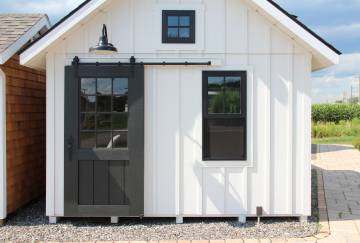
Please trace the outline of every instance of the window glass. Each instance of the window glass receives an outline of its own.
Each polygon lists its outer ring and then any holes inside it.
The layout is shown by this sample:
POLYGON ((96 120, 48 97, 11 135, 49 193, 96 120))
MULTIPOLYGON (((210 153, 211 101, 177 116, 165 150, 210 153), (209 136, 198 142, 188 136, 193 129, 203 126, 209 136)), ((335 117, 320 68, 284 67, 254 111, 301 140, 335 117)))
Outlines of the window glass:
POLYGON ((96 96, 88 96, 82 95, 80 99, 81 99, 81 111, 84 112, 95 112, 96 100, 96 96))
POLYGON ((83 148, 89 148, 87 149, 95 148, 96 146, 96 137, 95 132, 80 132, 80 147, 83 148))
POLYGON ((245 138, 245 129, 244 122, 240 119, 210 119, 206 121, 206 136, 208 140, 207 143, 207 148, 205 156, 214 159, 236 159, 243 158, 245 154, 244 148, 245 138))
POLYGON ((190 36, 190 28, 180 28, 179 31, 179 37, 182 38, 189 38, 190 36))
POLYGON ((116 130, 123 130, 127 129, 128 125, 128 114, 126 113, 122 113, 118 114, 113 114, 112 119, 113 129, 116 130))
POLYGON ((127 141, 128 141, 127 134, 129 134, 125 131, 117 131, 119 132, 115 132, 113 138, 113 148, 126 148, 128 146, 127 141))
POLYGON ((204 71, 204 94, 203 101, 204 105, 203 122, 203 160, 246 160, 246 73, 238 71, 204 71))
POLYGON ((101 78, 97 79, 97 94, 100 95, 111 95, 112 91, 112 79, 108 78, 101 78))
POLYGON ((168 16, 168 26, 173 26, 177 27, 179 24, 179 17, 177 16, 168 16))
POLYGON ((126 96, 114 96, 113 99, 113 111, 116 112, 128 112, 128 97, 126 96))
POLYGON ((111 100, 112 96, 98 96, 97 99, 97 112, 110 112, 111 110, 111 100))
POLYGON ((208 77, 208 92, 207 90, 208 96, 208 112, 209 114, 216 113, 224 113, 223 91, 224 89, 224 77, 220 77, 212 76, 213 77, 208 77))
POLYGON ((231 113, 235 114, 236 113, 240 113, 241 102, 240 91, 241 86, 240 88, 241 77, 237 77, 236 76, 232 77, 226 77, 225 80, 225 87, 226 85, 225 93, 225 97, 224 101, 225 105, 225 113, 231 113))
POLYGON ((111 132, 98 132, 97 134, 96 147, 99 148, 106 148, 111 149, 112 147, 112 137, 111 132))
POLYGON ((95 148, 110 149, 119 148, 123 149, 127 147, 128 121, 129 117, 128 98, 128 78, 105 78, 93 79, 90 78, 86 79, 81 79, 81 87, 83 90, 80 99, 80 136, 79 146, 83 149, 90 149, 95 148))
POLYGON ((181 16, 179 20, 179 25, 182 26, 186 26, 186 27, 190 26, 190 17, 188 16, 181 16))
POLYGON ((98 114, 97 117, 97 129, 100 130, 111 130, 111 115, 109 114, 98 114))
POLYGON ((84 130, 95 130, 95 114, 82 114, 81 117, 81 129, 84 130))
POLYGON ((235 114, 240 113, 241 99, 240 95, 241 91, 240 87, 241 77, 235 76, 226 76, 221 77, 215 76, 209 76, 208 79, 208 110, 209 114, 235 114))
POLYGON ((128 79, 126 78, 115 78, 113 82, 113 94, 116 95, 127 95, 128 93, 128 79))
POLYGON ((178 36, 178 28, 168 28, 168 37, 171 38, 177 38, 178 36))
POLYGON ((96 90, 96 79, 94 78, 82 78, 81 81, 81 94, 90 95, 94 95, 96 90))

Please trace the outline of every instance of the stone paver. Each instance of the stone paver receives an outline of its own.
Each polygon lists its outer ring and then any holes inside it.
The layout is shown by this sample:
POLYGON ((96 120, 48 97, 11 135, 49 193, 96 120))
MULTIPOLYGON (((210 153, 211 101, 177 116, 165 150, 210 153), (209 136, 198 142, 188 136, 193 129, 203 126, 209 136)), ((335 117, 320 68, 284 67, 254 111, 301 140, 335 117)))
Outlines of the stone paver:
POLYGON ((313 161, 313 165, 321 169, 322 170, 324 186, 331 236, 325 239, 317 241, 320 243, 345 243, 360 242, 360 157, 360 152, 351 146, 339 145, 320 145, 318 151, 319 153, 316 160, 313 161))

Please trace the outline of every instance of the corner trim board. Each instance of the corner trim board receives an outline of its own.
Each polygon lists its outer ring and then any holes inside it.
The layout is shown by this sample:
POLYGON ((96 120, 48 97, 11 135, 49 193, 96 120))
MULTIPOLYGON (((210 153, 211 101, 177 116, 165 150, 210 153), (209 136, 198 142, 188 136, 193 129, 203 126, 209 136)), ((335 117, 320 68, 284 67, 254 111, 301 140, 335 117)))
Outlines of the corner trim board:
POLYGON ((0 127, 0 164, 0 220, 5 219, 7 215, 7 192, 6 190, 7 186, 6 163, 6 77, 4 72, 0 69, 0 122, 1 126, 0 127))

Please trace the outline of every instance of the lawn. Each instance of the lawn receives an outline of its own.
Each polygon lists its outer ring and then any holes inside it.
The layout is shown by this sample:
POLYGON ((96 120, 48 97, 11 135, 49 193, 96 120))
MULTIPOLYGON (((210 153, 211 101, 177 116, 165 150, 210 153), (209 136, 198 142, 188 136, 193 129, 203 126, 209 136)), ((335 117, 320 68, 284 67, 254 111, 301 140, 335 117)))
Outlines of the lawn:
POLYGON ((360 140, 360 136, 346 136, 342 137, 336 137, 318 138, 313 138, 312 141, 313 144, 340 144, 353 145, 353 142, 356 140, 360 140))

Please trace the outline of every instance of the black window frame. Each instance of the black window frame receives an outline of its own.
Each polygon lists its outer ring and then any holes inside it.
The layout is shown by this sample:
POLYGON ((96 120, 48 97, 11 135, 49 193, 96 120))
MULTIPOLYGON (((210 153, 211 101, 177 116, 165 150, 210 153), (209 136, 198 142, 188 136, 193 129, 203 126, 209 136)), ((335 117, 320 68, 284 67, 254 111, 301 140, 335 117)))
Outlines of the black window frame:
POLYGON ((203 161, 247 161, 247 143, 248 138, 247 127, 248 126, 247 117, 247 71, 203 71, 202 100, 202 138, 203 143, 202 148, 202 157, 203 161), (206 124, 208 119, 239 119, 244 125, 244 138, 243 149, 244 153, 243 156, 238 158, 224 157, 211 158, 210 156, 205 156, 208 154, 209 146, 209 140, 207 132, 207 126, 206 124), (213 114, 209 114, 208 109, 208 78, 213 76, 234 77, 241 77, 241 86, 240 90, 241 94, 241 112, 237 114, 229 114, 225 113, 213 114))
MULTIPOLYGON (((196 11, 194 10, 163 10, 162 13, 162 43, 169 44, 195 44, 196 38, 196 11), (179 38, 181 37, 174 38, 168 37, 168 16, 176 16, 180 17, 185 16, 189 16, 190 18, 190 24, 188 27, 190 30, 190 37, 188 38, 179 38)), ((180 27, 180 25, 176 26, 173 27, 181 28, 180 27)))

